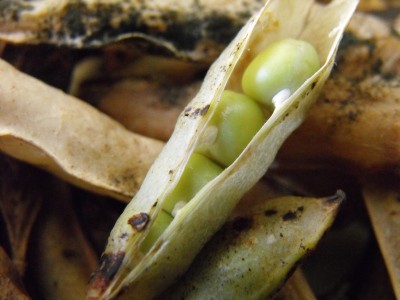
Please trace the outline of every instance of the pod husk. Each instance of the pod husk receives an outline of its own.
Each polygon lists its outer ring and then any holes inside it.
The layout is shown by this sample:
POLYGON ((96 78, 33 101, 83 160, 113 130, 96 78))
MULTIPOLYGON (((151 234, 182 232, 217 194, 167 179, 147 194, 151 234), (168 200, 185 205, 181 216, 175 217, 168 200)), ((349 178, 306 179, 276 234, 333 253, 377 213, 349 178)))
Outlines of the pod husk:
POLYGON ((84 102, 19 71, 6 62, 0 59, 0 72, 2 79, 0 83, 0 151, 13 157, 44 169, 80 187, 125 201, 129 201, 139 188, 145 177, 147 172, 164 145, 162 142, 135 134, 127 130, 119 123, 84 102), (128 164, 126 157, 130 158, 128 164))
POLYGON ((174 133, 149 171, 141 188, 120 217, 112 231, 99 268, 93 275, 88 292, 88 299, 106 299, 114 297, 129 284, 137 299, 150 299, 171 284, 179 275, 183 274, 205 243, 225 222, 243 194, 247 191, 264 175, 284 140, 302 122, 329 74, 334 62, 334 57, 344 29, 356 7, 358 1, 338 0, 327 6, 320 6, 311 1, 274 0, 267 2, 260 12, 251 18, 217 60, 211 67, 198 94, 181 114, 177 122, 174 133), (273 41, 288 37, 292 37, 308 41, 315 47, 319 55, 322 67, 299 88, 293 95, 277 108, 235 162, 209 183, 181 210, 150 251, 143 256, 138 251, 138 247, 145 237, 162 207, 163 202, 176 185, 191 154, 202 141, 202 134, 218 103, 221 93, 226 88, 240 92, 240 80, 246 66, 260 51, 273 41), (129 225, 133 219, 144 222, 138 227, 129 225))
POLYGON ((311 252, 326 231, 331 225, 345 196, 342 191, 338 191, 334 196, 323 198, 314 198, 289 196, 260 201, 249 209, 245 209, 231 221, 225 224, 222 228, 206 245, 197 257, 186 274, 162 294, 157 300, 178 299, 211 299, 262 299, 273 294, 284 282, 302 258, 311 252))

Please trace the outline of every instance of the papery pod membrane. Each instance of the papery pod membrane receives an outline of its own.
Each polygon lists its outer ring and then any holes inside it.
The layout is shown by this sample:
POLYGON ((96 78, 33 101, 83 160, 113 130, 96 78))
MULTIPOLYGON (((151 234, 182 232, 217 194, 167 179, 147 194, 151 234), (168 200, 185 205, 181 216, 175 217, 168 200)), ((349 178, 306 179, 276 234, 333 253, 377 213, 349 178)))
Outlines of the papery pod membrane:
POLYGON ((319 6, 310 1, 274 0, 267 2, 260 12, 251 18, 217 60, 211 67, 198 94, 181 114, 177 122, 174 133, 149 171, 140 189, 119 219, 112 231, 100 266, 91 279, 88 295, 88 299, 105 299, 116 297, 121 290, 129 285, 137 299, 150 299, 171 284, 179 275, 183 274, 207 240, 223 225, 244 193, 248 190, 264 175, 284 140, 302 122, 329 74, 334 62, 334 57, 344 29, 356 7, 358 1, 338 0, 327 6, 319 6), (311 77, 280 106, 273 113, 239 157, 217 177, 200 190, 180 212, 156 242, 150 251, 143 256, 139 253, 138 248, 145 237, 161 209, 164 201, 177 184, 191 154, 202 141, 202 135, 218 103, 222 91, 226 88, 240 92, 240 80, 247 65, 259 52, 272 42, 287 36, 307 41, 315 47, 318 53, 322 67, 311 77), (129 224, 136 220, 135 227, 129 224))
POLYGON ((288 196, 261 201, 242 212, 224 226, 206 245, 197 257, 186 274, 156 299, 183 299, 187 300, 196 299, 264 299, 281 286, 301 259, 313 250, 324 233, 331 225, 345 196, 342 191, 338 191, 336 195, 324 198, 313 198, 288 196))

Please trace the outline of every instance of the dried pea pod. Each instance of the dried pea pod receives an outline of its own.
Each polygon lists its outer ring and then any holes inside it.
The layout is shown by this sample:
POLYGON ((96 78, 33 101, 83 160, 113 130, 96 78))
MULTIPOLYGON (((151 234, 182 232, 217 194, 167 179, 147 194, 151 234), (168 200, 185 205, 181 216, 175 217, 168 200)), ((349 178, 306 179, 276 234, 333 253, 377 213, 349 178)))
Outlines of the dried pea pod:
POLYGON ((159 293, 185 272, 202 247, 227 219, 243 194, 261 178, 273 160, 280 146, 290 133, 300 125, 328 76, 333 65, 336 51, 344 29, 356 7, 358 0, 337 0, 326 6, 317 5, 310 1, 271 0, 267 2, 260 12, 253 16, 210 69, 199 92, 180 115, 173 134, 147 175, 139 191, 120 217, 112 231, 100 265, 91 278, 88 294, 88 299, 107 299, 115 297, 128 286, 137 299, 151 299, 159 293), (147 252, 140 251, 140 247, 151 229, 166 200, 178 184, 188 161, 194 151, 209 139, 208 124, 216 110, 222 93, 225 89, 240 93, 242 76, 247 66, 262 50, 275 41, 284 38, 293 38, 306 41, 314 47, 318 54, 321 67, 284 101, 279 105, 235 161, 209 182, 184 206, 147 252))
POLYGON ((158 299, 183 299, 187 300, 196 299, 264 299, 271 294, 284 283, 287 277, 303 257, 313 250, 317 243, 332 223, 345 196, 342 191, 338 191, 334 196, 323 198, 312 198, 287 196, 260 202, 238 215, 224 226, 206 245, 197 257, 186 274, 162 294, 158 299))

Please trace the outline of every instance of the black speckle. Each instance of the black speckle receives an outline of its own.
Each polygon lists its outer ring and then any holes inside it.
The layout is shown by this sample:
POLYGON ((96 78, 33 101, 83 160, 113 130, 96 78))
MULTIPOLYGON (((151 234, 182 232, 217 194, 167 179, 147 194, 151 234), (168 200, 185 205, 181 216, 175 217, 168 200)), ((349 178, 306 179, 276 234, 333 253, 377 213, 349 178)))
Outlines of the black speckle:
POLYGON ((67 6, 66 13, 63 20, 64 25, 70 34, 71 37, 74 38, 85 35, 86 31, 81 12, 85 10, 85 5, 79 3, 75 5, 71 5, 71 4, 67 6))
POLYGON ((283 235, 284 234, 280 233, 280 237, 283 237, 283 235))
POLYGON ((283 221, 293 220, 296 219, 297 215, 296 213, 298 212, 294 211, 296 212, 290 211, 288 212, 282 216, 283 221))
POLYGON ((28 3, 25 3, 28 1, 20 1, 2 0, 4 1, 0 1, 0 8, 1 14, 3 18, 6 16, 12 20, 12 21, 17 22, 19 19, 21 14, 22 14, 26 11, 30 11, 34 9, 34 6, 28 3))
POLYGON ((200 20, 195 18, 186 20, 183 24, 180 20, 173 21, 172 15, 171 19, 167 21, 167 27, 165 31, 157 33, 156 35, 165 39, 173 42, 179 49, 186 50, 193 50, 202 37, 202 20, 200 20))
POLYGON ((233 221, 233 225, 232 226, 234 230, 238 231, 242 231, 250 229, 253 223, 252 219, 251 218, 243 217, 238 217, 233 221))
POLYGON ((153 205, 152 207, 156 207, 158 205, 158 201, 156 201, 153 205))
POLYGON ((189 114, 192 109, 190 106, 189 108, 185 109, 184 112, 184 116, 189 116, 189 114))
POLYGON ((303 212, 304 211, 304 207, 303 206, 299 206, 297 209, 298 211, 303 212))
POLYGON ((357 119, 358 115, 356 112, 350 111, 348 114, 349 121, 350 120, 355 121, 357 119))
POLYGON ((268 209, 270 210, 267 210, 264 212, 265 216, 269 217, 274 215, 277 214, 277 211, 273 209, 268 209))
POLYGON ((211 105, 206 105, 201 111, 200 113, 202 116, 206 114, 210 106, 211 105))
POLYGON ((313 90, 315 87, 317 83, 318 82, 313 82, 311 86, 311 90, 313 90))
POLYGON ((126 233, 123 233, 120 237, 120 239, 126 239, 124 238, 128 237, 128 233, 124 232, 126 233))
POLYGON ((169 174, 172 174, 173 172, 173 170, 169 170, 169 174))

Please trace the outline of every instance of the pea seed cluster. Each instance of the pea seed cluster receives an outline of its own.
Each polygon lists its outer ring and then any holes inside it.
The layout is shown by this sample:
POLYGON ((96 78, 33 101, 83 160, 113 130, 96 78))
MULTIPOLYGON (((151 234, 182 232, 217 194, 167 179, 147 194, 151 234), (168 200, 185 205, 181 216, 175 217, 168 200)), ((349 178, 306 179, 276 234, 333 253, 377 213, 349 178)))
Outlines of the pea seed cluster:
POLYGON ((263 50, 247 67, 242 78, 242 88, 244 94, 226 90, 222 94, 220 100, 212 117, 205 131, 208 137, 204 141, 191 156, 177 185, 173 191, 164 202, 163 208, 140 248, 145 254, 167 227, 183 206, 188 202, 209 182, 219 175, 222 171, 236 160, 265 122, 265 117, 261 105, 272 111, 278 107, 310 77, 320 68, 318 54, 312 45, 304 41, 291 38, 276 41, 263 50))

